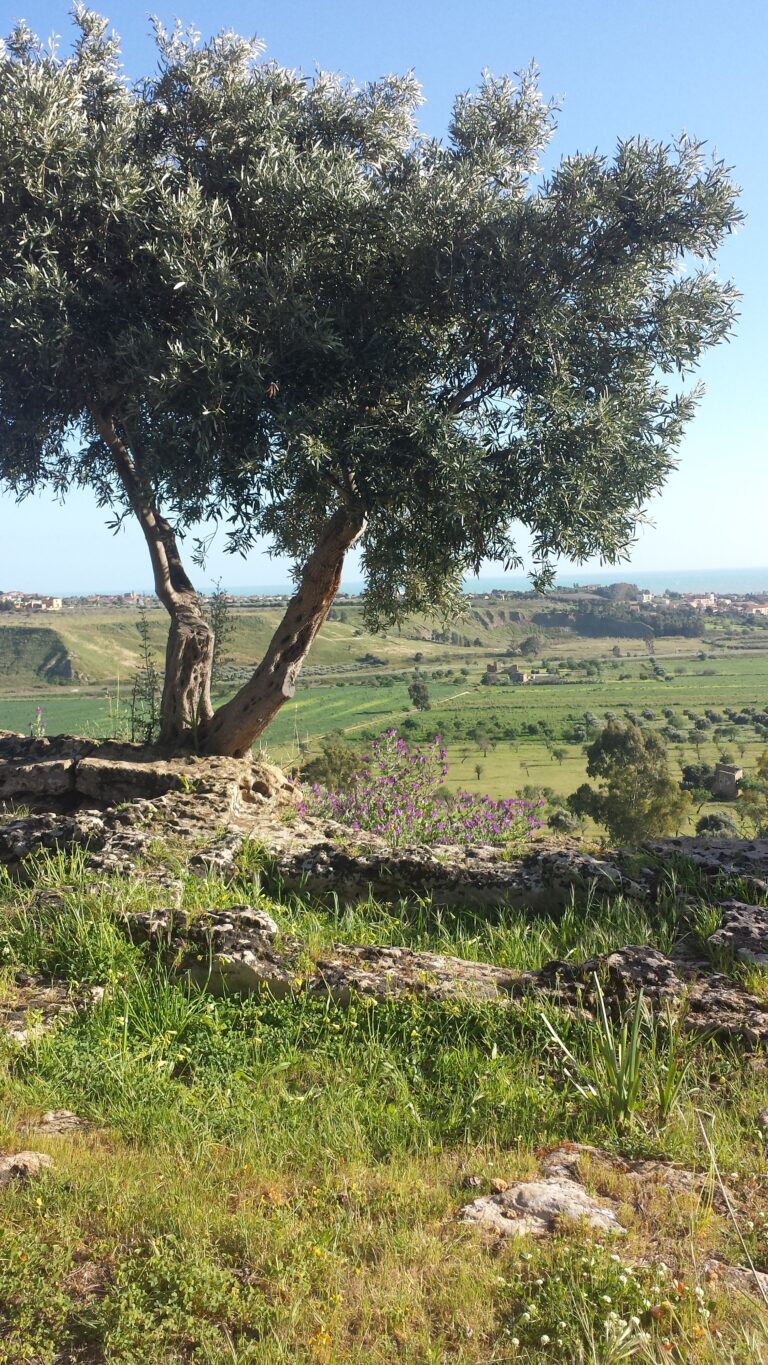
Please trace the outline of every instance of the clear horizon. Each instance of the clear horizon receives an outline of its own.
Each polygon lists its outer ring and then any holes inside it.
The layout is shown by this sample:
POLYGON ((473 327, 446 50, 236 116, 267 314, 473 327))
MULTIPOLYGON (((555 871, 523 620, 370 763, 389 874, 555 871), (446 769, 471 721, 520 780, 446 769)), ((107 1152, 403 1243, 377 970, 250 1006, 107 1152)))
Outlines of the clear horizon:
MULTIPOLYGON (((417 8, 395 0, 370 12, 348 0, 289 0, 277 11, 226 0, 217 7, 215 24, 197 0, 187 0, 180 16, 206 33, 226 25, 264 38, 267 58, 311 71, 316 63, 360 81, 413 67, 424 88, 421 128, 430 135, 443 135, 454 94, 477 84, 482 68, 509 72, 537 60, 544 94, 559 96, 562 109, 547 168, 564 154, 595 147, 610 155, 617 137, 640 134, 669 141, 684 128, 724 156, 742 187, 746 226, 726 242, 716 273, 733 278, 743 295, 740 320, 731 343, 711 351, 697 373, 708 390, 684 441, 679 468, 648 510, 654 524, 641 529, 629 560, 615 569, 618 578, 646 572, 679 572, 717 562, 725 568, 762 567, 768 474, 759 396, 768 359, 763 319, 768 309, 768 284, 762 247, 768 206, 762 129, 762 66, 768 39, 768 8, 754 0, 663 3, 658 0, 631 9, 600 0, 576 7, 562 0, 543 6, 524 0, 514 8, 495 0, 473 10, 470 24, 460 0, 427 0, 417 8)), ((115 539, 90 494, 76 489, 61 507, 52 496, 39 496, 20 505, 0 494, 0 584, 25 590, 91 592, 95 577, 112 584, 142 585, 151 577, 139 528, 129 526, 115 539)), ((192 571, 201 588, 215 579, 254 583, 285 582, 289 567, 261 550, 238 562, 215 543, 205 572, 192 571)), ((126 72, 134 78, 151 68, 154 59, 147 14, 116 0, 106 11, 122 39, 126 72)), ((72 33, 65 3, 29 0, 16 10, 43 38, 56 31, 68 49, 72 33)), ((561 574, 604 572, 594 561, 561 574)), ((177 9, 160 6, 160 19, 171 24, 177 9)), ((347 578, 361 577, 353 556, 347 578)), ((501 566, 488 563, 483 572, 497 574, 501 566)), ((527 538, 519 540, 527 568, 527 538)))
MULTIPOLYGON (((615 582, 634 582, 638 587, 651 586, 672 591, 732 593, 736 595, 768 592, 768 565, 760 566, 733 566, 640 570, 625 566, 626 572, 620 569, 565 567, 559 573, 553 590, 565 589, 574 584, 585 585, 593 581, 606 585, 615 582)), ((69 591, 65 588, 54 591, 44 584, 25 585, 0 583, 0 592, 19 592, 29 595, 75 597, 97 595, 112 596, 133 591, 145 595, 151 595, 154 590, 148 583, 126 584, 103 587, 92 585, 87 589, 69 591)), ((248 583, 221 581, 222 588, 233 595, 281 595, 290 590, 290 579, 284 577, 248 583)), ((520 590, 530 583, 525 574, 488 574, 464 578, 465 591, 480 591, 508 585, 511 590, 520 590)), ((344 575, 341 591, 357 593, 363 589, 364 581, 344 575)), ((201 582, 201 592, 209 592, 214 584, 201 582)))

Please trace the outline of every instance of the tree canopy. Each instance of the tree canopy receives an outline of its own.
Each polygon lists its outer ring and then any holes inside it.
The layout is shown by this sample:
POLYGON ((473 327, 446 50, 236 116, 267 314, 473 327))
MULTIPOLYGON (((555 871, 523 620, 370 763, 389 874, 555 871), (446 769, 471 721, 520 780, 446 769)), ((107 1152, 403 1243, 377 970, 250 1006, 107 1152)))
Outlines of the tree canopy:
MULTIPOLYGON (((373 625, 418 609, 451 609, 464 573, 477 571, 484 557, 520 564, 509 527, 517 519, 530 530, 539 579, 546 582, 554 556, 618 558, 632 539, 645 502, 664 482, 697 397, 678 382, 732 326, 737 296, 711 270, 715 250, 740 217, 727 167, 687 136, 665 146, 640 137, 620 142, 611 158, 593 152, 566 157, 545 177, 538 164, 554 128, 555 108, 540 95, 535 71, 483 79, 477 91, 458 96, 444 142, 421 136, 416 121, 422 95, 412 74, 358 86, 322 72, 310 79, 263 59, 259 43, 225 32, 207 42, 178 27, 169 33, 156 23, 157 72, 133 84, 121 72, 117 42, 105 20, 77 5, 74 51, 61 57, 19 24, 0 54, 0 477, 15 492, 89 484, 116 518, 137 514, 149 547, 159 593, 173 619, 165 687, 183 626, 205 654, 194 589, 181 564, 176 540, 197 523, 222 524, 230 549, 244 551, 262 536, 325 583, 262 673, 284 696, 330 603, 345 551, 358 540, 373 625)), ((188 732, 196 705, 199 733, 213 722, 204 679, 208 657, 166 734, 188 732)))
POLYGON ((670 774, 666 745, 659 734, 652 730, 643 731, 635 722, 609 721, 586 750, 588 776, 601 779, 598 789, 585 782, 568 799, 568 805, 575 815, 590 817, 605 826, 612 838, 628 842, 635 842, 676 831, 688 815, 691 805, 690 793, 682 789, 670 774))

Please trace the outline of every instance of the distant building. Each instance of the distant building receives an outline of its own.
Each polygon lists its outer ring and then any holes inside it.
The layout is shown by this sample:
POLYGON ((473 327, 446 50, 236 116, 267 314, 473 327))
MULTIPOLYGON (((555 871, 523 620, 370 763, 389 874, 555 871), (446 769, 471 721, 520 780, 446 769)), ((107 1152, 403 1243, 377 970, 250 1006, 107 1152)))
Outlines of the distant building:
POLYGON ((0 608, 18 611, 61 611, 63 605, 62 598, 49 596, 41 597, 34 596, 14 591, 0 593, 0 608))
POLYGON ((728 800, 739 798, 739 784, 743 777, 743 769, 737 765, 716 762, 712 788, 712 796, 728 800))
POLYGON ((513 664, 507 671, 507 675, 511 683, 520 684, 525 684, 529 682, 531 675, 529 672, 522 670, 513 664))
POLYGON ((519 684, 538 685, 556 684, 562 681, 559 674, 546 672, 527 672, 514 665, 507 669, 507 675, 511 683, 519 684))

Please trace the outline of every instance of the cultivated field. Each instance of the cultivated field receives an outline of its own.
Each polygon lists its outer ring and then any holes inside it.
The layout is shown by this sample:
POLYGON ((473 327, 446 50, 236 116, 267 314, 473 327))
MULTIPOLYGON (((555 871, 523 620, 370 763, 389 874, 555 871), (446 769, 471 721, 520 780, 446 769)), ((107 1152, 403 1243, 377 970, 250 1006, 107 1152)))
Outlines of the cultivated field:
MULTIPOLYGON (((673 765, 714 760, 724 751, 748 769, 768 745, 764 734, 751 723, 734 725, 732 713, 768 704, 768 632, 720 618, 702 620, 700 638, 663 637, 655 641, 652 659, 643 641, 609 636, 586 639, 563 630, 535 627, 530 598, 516 609, 472 604, 466 621, 442 639, 436 623, 416 618, 398 631, 374 635, 367 632, 359 607, 345 606, 320 634, 294 700, 287 704, 260 742, 264 754, 294 767, 317 753, 321 739, 335 734, 360 743, 393 726, 419 742, 439 733, 448 747, 450 768, 447 784, 506 798, 527 786, 545 787, 564 796, 585 779, 584 741, 572 734, 585 717, 639 715, 648 726, 675 730, 681 738, 669 746, 673 765), (543 660, 560 671, 563 681, 557 686, 482 684, 488 662, 496 661, 501 670, 515 660, 509 656, 534 629, 543 660), (429 687, 431 710, 415 714, 407 687, 417 670, 429 687), (693 719, 709 712, 720 714, 720 723, 695 732, 693 719)), ((137 621, 130 612, 80 612, 45 621, 0 617, 0 727, 23 732, 42 724, 47 732, 107 736, 127 733, 131 678, 139 664, 137 621), (66 658, 81 680, 54 684, 42 681, 51 660, 66 658)), ((221 699, 233 693, 236 677, 252 666, 278 621, 278 610, 234 611, 227 651, 231 681, 218 688, 221 699)), ((158 662, 163 658, 165 615, 156 609, 148 613, 151 646, 158 662)))

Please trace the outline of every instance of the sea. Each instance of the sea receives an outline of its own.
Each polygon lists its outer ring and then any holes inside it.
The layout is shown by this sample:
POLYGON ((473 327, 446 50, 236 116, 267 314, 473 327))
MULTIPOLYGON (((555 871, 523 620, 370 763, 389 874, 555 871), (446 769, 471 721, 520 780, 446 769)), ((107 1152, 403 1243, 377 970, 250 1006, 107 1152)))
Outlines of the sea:
MULTIPOLYGON (((595 584, 603 586, 616 582, 629 582, 658 594, 667 590, 682 593, 714 592, 726 595, 741 596, 768 591, 768 568, 713 568, 656 570, 646 571, 627 567, 608 570, 561 570, 555 584, 562 589, 595 584)), ((526 592, 531 590, 531 579, 523 574, 481 576, 464 580, 465 592, 482 593, 498 590, 526 592)), ((227 586, 226 590, 235 596, 264 595, 279 595, 291 593, 295 589, 288 580, 266 584, 227 586)), ((355 596, 365 591, 363 582, 342 583, 342 591, 355 596)))

